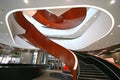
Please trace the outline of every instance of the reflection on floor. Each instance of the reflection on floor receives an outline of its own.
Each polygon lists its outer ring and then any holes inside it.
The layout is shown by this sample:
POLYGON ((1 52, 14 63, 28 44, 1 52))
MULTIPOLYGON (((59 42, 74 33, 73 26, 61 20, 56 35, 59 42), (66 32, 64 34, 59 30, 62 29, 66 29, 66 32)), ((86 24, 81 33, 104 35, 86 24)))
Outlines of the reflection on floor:
POLYGON ((62 71, 56 70, 47 70, 41 75, 39 75, 41 76, 32 80, 72 80, 72 76, 68 74, 62 73, 62 71))

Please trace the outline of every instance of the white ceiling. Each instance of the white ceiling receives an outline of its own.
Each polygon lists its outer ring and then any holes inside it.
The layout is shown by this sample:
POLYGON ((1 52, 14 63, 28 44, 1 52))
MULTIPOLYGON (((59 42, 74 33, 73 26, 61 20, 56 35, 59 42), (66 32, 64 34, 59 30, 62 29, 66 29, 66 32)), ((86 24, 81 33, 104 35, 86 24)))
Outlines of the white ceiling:
MULTIPOLYGON (((20 39, 18 38, 20 37, 15 36, 16 33, 13 28, 14 24, 14 22, 10 15, 14 12, 17 11, 25 10, 42 9, 47 9, 62 8, 81 7, 88 7, 92 9, 94 8, 97 9, 97 14, 94 14, 87 22, 86 20, 82 27, 83 32, 81 32, 81 28, 76 29, 74 33, 73 34, 63 35, 65 34, 59 35, 62 33, 54 34, 56 35, 47 33, 46 35, 52 37, 61 37, 62 35, 62 38, 74 38, 72 39, 59 39, 55 39, 49 38, 52 40, 67 48, 74 50, 80 50, 84 51, 89 50, 94 50, 103 48, 120 43, 120 14, 120 0, 104 0, 106 1, 96 0, 54 0, 54 2, 50 2, 49 0, 40 0, 32 1, 25 2, 28 0, 21 0, 13 1, 7 0, 4 0, 0 1, 0 43, 2 43, 6 44, 23 48, 26 48, 27 45, 28 47, 27 48, 31 49, 35 49, 34 47, 24 41, 20 39), (87 27, 85 30, 84 27, 87 26, 87 27), (9 25, 8 23, 9 20, 9 25)), ((68 33, 72 32, 71 33, 75 30, 72 30, 68 33)), ((44 28, 43 33, 44 34, 44 30, 48 30, 44 28)), ((88 18, 89 16, 85 18, 89 19, 88 18)), ((23 32, 25 31, 21 29, 23 32)), ((51 31, 53 31, 52 29, 51 31)))

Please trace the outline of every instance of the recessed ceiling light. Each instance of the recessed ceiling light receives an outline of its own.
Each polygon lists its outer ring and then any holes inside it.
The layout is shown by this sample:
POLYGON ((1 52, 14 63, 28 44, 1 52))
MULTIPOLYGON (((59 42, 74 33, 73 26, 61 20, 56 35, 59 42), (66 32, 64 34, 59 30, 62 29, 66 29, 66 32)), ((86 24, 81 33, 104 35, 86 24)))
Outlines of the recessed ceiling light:
POLYGON ((30 2, 28 0, 24 0, 24 1, 26 4, 30 2))
POLYGON ((120 25, 117 26, 120 27, 120 25))
POLYGON ((72 0, 65 0, 69 2, 70 1, 72 0))
POLYGON ((113 35, 113 33, 110 33, 110 35, 113 35))
POLYGON ((114 4, 116 1, 115 0, 111 0, 110 3, 110 4, 114 4))
POLYGON ((0 20, 0 24, 3 24, 2 20, 1 22, 0 20))

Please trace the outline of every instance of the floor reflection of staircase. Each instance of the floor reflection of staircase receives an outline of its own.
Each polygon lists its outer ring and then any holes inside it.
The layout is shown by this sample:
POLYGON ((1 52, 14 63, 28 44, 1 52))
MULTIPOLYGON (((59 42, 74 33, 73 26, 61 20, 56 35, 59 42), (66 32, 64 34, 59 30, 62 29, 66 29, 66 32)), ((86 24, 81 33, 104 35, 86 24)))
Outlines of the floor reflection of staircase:
POLYGON ((108 76, 99 69, 93 65, 91 64, 87 64, 81 61, 79 62, 80 66, 80 71, 79 76, 79 80, 111 80, 108 76))

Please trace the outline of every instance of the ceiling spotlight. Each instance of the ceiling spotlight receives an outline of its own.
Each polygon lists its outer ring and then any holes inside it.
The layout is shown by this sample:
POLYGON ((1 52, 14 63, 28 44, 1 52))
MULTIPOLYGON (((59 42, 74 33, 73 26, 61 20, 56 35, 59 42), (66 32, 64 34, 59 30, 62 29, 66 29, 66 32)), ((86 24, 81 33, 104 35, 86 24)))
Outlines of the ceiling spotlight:
POLYGON ((2 20, 1 22, 0 20, 0 24, 3 24, 2 20))
POLYGON ((30 2, 28 0, 24 0, 24 1, 26 4, 30 2))
POLYGON ((65 0, 69 2, 70 1, 72 0, 65 0))
POLYGON ((114 4, 116 1, 115 0, 111 0, 110 3, 110 4, 114 4))
POLYGON ((113 33, 110 33, 110 35, 113 35, 113 33))
POLYGON ((120 25, 117 26, 120 28, 120 25))

